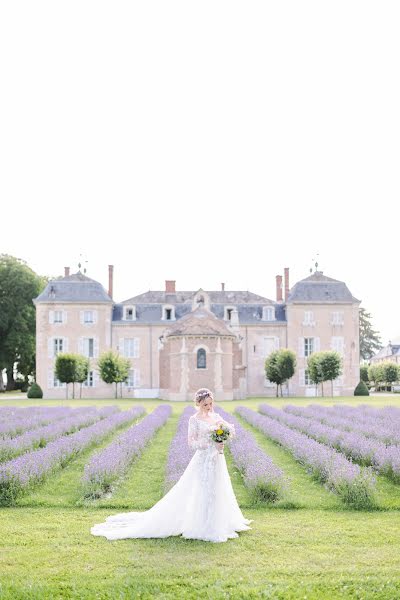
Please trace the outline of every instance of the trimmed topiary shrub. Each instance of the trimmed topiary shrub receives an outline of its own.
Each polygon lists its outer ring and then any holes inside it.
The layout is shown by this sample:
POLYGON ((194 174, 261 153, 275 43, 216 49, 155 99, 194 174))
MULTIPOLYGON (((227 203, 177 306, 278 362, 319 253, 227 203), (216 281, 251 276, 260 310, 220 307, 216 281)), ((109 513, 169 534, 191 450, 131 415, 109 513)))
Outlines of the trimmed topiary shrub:
POLYGON ((43 396, 43 392, 40 386, 35 382, 30 386, 27 395, 28 398, 42 398, 43 396))
POLYGON ((358 385, 356 387, 354 391, 354 396, 369 396, 369 391, 367 386, 365 382, 364 381, 360 381, 358 385))

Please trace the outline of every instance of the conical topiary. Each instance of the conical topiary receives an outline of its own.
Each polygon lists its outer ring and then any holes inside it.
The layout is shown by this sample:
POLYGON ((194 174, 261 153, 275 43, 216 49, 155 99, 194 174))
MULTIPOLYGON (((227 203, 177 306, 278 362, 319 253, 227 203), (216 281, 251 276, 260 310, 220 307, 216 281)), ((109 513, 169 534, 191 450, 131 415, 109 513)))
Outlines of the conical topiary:
POLYGON ((34 381, 30 387, 27 393, 27 397, 30 398, 42 398, 43 396, 43 392, 40 386, 35 382, 34 381))
POLYGON ((369 391, 364 381, 360 381, 356 387, 354 391, 354 396, 369 396, 369 391))

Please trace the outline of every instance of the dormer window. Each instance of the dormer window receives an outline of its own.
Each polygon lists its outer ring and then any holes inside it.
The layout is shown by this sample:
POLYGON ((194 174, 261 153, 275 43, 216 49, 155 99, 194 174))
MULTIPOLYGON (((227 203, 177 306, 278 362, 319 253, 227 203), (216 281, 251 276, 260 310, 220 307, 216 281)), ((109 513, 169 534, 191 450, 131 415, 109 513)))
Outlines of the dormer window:
POLYGON ((175 307, 171 305, 164 305, 162 311, 162 320, 169 320, 167 321, 175 320, 175 307))
POLYGON ((136 307, 134 306, 124 306, 124 320, 131 321, 136 320, 136 307))
POLYGON ((233 306, 226 306, 224 309, 224 319, 228 321, 231 321, 232 318, 232 314, 235 309, 235 307, 233 306))
POLYGON ((265 321, 274 321, 275 319, 275 310, 273 306, 263 306, 262 320, 265 321))

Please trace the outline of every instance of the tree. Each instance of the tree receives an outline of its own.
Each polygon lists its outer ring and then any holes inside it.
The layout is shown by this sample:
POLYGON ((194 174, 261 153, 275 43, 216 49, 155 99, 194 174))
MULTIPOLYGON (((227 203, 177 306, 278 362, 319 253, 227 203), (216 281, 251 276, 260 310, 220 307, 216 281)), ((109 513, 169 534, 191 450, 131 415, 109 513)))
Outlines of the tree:
POLYGON ((25 377, 26 382, 29 375, 33 375, 35 360, 35 341, 36 319, 35 308, 32 301, 44 288, 47 282, 45 278, 38 276, 23 260, 1 253, 0 258, 0 372, 5 368, 7 375, 7 390, 14 389, 14 372, 15 368, 25 377))
POLYGON ((61 383, 66 383, 66 397, 68 400, 68 384, 73 382, 73 399, 75 396, 75 391, 74 387, 76 382, 78 381, 79 373, 79 367, 80 355, 75 354, 71 353, 58 353, 55 364, 55 370, 56 376, 61 383))
POLYGON ((340 354, 334 351, 321 351, 312 354, 308 359, 308 370, 310 379, 317 385, 321 382, 322 396, 324 396, 324 392, 323 383, 326 381, 331 381, 332 397, 333 395, 333 380, 340 376, 342 372, 342 360, 340 354))
POLYGON ((80 385, 80 399, 82 396, 82 384, 87 380, 89 372, 90 366, 90 362, 88 358, 82 355, 78 355, 77 376, 76 380, 80 385))
POLYGON ((364 308, 360 308, 359 315, 359 334, 360 356, 363 360, 368 360, 382 348, 381 340, 378 332, 372 328, 371 319, 372 319, 371 314, 367 312, 364 308))
POLYGON ((281 389, 281 397, 282 395, 282 384, 289 380, 295 374, 296 360, 296 354, 290 350, 283 349, 281 350, 272 352, 265 361, 265 372, 266 376, 269 380, 277 385, 276 392, 277 398, 279 394, 279 385, 281 389))
POLYGON ((399 377, 399 371, 398 366, 394 363, 387 361, 382 364, 383 374, 383 380, 386 384, 386 386, 392 388, 393 383, 398 381, 399 377))
POLYGON ((116 383, 115 398, 118 398, 118 383, 121 383, 127 380, 130 367, 130 363, 128 359, 122 358, 119 354, 112 351, 107 351, 101 355, 98 361, 98 366, 101 379, 106 383, 111 384, 116 383))
POLYGON ((360 366, 360 381, 362 381, 367 384, 369 383, 368 370, 368 365, 364 364, 360 366))
POLYGON ((383 370, 382 363, 380 364, 374 364, 370 365, 368 369, 368 373, 369 381, 374 383, 375 391, 378 391, 378 388, 381 383, 383 383, 384 379, 384 374, 383 370))
POLYGON ((320 358, 319 356, 320 352, 314 352, 308 357, 307 361, 308 371, 308 375, 311 381, 318 387, 318 384, 322 383, 322 396, 323 394, 323 377, 320 358))

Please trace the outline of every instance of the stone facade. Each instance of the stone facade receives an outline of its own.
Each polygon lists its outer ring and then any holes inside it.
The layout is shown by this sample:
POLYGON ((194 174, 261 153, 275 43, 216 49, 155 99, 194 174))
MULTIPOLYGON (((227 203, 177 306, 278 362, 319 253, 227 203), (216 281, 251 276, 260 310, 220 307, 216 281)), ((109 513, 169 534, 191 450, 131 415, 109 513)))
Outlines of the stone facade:
POLYGON ((174 281, 166 281, 165 291, 150 291, 117 304, 112 300, 113 270, 110 266, 108 293, 100 284, 79 272, 51 281, 41 295, 34 300, 37 314, 37 378, 46 398, 65 397, 65 388, 54 377, 54 363, 58 352, 77 352, 90 357, 91 372, 82 395, 96 398, 113 397, 113 388, 100 380, 97 370, 97 359, 102 352, 112 349, 129 359, 132 368, 123 393, 125 397, 157 397, 170 400, 189 400, 198 387, 208 387, 214 391, 216 398, 225 400, 275 395, 275 386, 266 380, 264 373, 265 358, 275 349, 288 348, 297 354, 297 371, 284 392, 289 396, 315 396, 315 386, 308 381, 306 366, 307 356, 314 351, 335 349, 343 356, 344 373, 334 384, 334 395, 351 395, 359 380, 359 336, 358 327, 359 301, 353 297, 344 283, 327 277, 319 270, 289 288, 289 270, 285 269, 284 278, 276 276, 276 301, 245 291, 226 291, 223 283, 221 291, 176 291, 174 281))

